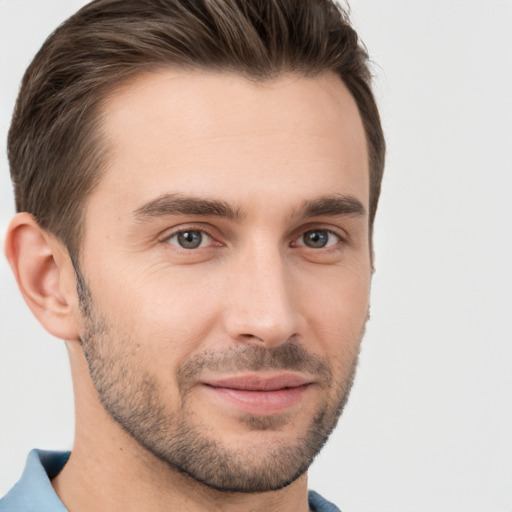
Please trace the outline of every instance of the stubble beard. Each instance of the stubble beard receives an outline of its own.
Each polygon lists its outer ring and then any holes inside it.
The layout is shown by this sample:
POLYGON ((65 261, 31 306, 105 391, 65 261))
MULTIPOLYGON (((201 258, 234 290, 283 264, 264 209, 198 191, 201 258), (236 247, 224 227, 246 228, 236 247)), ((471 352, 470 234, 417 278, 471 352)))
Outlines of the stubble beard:
MULTIPOLYGON (((173 410, 167 408, 158 381, 141 362, 136 353, 125 348, 137 346, 136 339, 116 339, 116 332, 96 311, 83 277, 79 293, 84 326, 82 340, 83 351, 89 367, 90 376, 105 410, 117 423, 145 449, 175 470, 217 491, 251 493, 278 490, 288 485, 305 473, 335 427, 349 396, 356 370, 358 353, 350 354, 351 360, 342 376, 335 377, 329 361, 309 353, 299 344, 292 341, 271 349, 256 345, 247 345, 242 350, 235 349, 221 353, 198 354, 185 361, 178 371, 177 379, 181 405, 173 410), (323 384, 325 393, 304 433, 293 442, 253 446, 249 442, 242 448, 229 448, 216 438, 211 426, 196 421, 194 410, 188 406, 188 390, 202 369, 217 371, 303 370, 316 375, 323 384)), ((287 421, 280 416, 256 416, 245 414, 238 419, 250 431, 278 431, 287 421)))

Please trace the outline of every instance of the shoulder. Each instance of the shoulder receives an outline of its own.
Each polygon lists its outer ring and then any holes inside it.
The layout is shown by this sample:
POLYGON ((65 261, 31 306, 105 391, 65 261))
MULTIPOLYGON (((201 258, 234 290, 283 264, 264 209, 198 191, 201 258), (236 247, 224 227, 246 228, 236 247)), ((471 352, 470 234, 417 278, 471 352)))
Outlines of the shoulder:
POLYGON ((310 509, 315 512, 341 512, 337 506, 332 503, 328 501, 315 491, 309 491, 308 496, 310 509))
POLYGON ((66 512, 65 508, 55 493, 50 480, 59 473, 69 458, 70 452, 54 452, 39 450, 32 450, 28 456, 26 465, 22 475, 18 482, 4 497, 0 499, 0 512, 34 512, 42 510, 46 512, 66 512))

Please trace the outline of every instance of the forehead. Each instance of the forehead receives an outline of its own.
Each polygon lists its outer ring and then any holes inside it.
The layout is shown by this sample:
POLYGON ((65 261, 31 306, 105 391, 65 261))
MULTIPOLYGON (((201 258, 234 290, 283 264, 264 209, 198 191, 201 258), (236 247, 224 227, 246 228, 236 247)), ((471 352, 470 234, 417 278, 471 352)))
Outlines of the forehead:
POLYGON ((108 148, 108 164, 97 189, 92 195, 91 201, 102 201, 105 208, 133 209, 163 193, 179 193, 211 196, 239 202, 263 195, 270 201, 273 197, 281 203, 305 198, 304 194, 319 195, 331 192, 356 195, 366 205, 368 192, 368 161, 364 129, 354 100, 340 79, 332 73, 310 78, 289 74, 259 84, 233 74, 192 71, 167 70, 141 76, 120 89, 106 101, 103 108, 102 129, 108 148))

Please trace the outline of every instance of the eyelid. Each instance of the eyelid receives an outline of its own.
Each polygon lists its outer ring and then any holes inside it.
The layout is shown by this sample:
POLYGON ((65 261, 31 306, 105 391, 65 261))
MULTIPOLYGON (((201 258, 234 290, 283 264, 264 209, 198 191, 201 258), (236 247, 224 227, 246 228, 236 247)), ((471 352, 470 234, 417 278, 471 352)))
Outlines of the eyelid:
POLYGON ((343 241, 342 237, 339 234, 332 230, 324 228, 312 228, 314 229, 309 229, 300 234, 295 240, 295 242, 298 246, 305 247, 309 249, 318 250, 325 249, 329 249, 343 241), (298 242, 304 235, 310 232, 314 232, 315 231, 322 231, 328 233, 328 235, 333 235, 337 240, 336 242, 329 244, 323 247, 316 248, 314 247, 310 247, 303 242, 298 244, 298 242))
POLYGON ((167 238, 167 243, 174 245, 180 249, 184 249, 188 251, 194 250, 203 249, 211 245, 212 237, 208 234, 204 232, 197 230, 193 230, 190 229, 176 232, 167 238), (191 232, 196 232, 201 234, 200 243, 197 247, 189 247, 189 248, 181 246, 178 241, 174 242, 173 239, 176 238, 178 239, 180 234, 185 233, 189 233, 191 232))
MULTIPOLYGON (((195 231, 200 232, 219 245, 222 245, 218 240, 218 234, 217 236, 213 234, 213 229, 210 229, 203 224, 197 224, 191 223, 189 224, 181 224, 172 228, 168 228, 161 232, 158 238, 161 243, 169 243, 169 240, 175 236, 187 231, 195 231)), ((185 249, 180 247, 176 245, 180 249, 189 251, 192 249, 185 249)), ((211 245, 211 242, 208 246, 199 248, 203 249, 211 245)))
POLYGON ((345 244, 349 244, 351 242, 351 238, 348 232, 344 229, 338 226, 334 226, 331 224, 326 224, 321 222, 319 223, 310 223, 302 226, 294 231, 291 237, 294 242, 296 240, 306 233, 310 231, 316 231, 314 230, 325 231, 331 233, 337 237, 341 243, 345 244))

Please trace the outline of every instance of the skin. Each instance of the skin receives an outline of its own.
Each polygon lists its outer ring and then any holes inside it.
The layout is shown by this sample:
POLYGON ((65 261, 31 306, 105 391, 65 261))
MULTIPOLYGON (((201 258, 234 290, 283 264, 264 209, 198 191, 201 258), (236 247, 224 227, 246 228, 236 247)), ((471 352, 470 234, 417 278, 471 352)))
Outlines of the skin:
POLYGON ((50 235, 41 231, 26 213, 11 223, 6 250, 25 298, 44 326, 51 332, 68 340, 76 403, 76 437, 70 460, 52 485, 69 510, 184 510, 253 510, 308 511, 306 472, 279 490, 238 493, 219 491, 173 468, 145 446, 140 437, 152 432, 151 423, 135 435, 119 425, 137 409, 144 410, 150 396, 172 430, 176 419, 182 419, 202 437, 213 440, 224 454, 237 455, 256 472, 272 462, 283 447, 296 449, 322 406, 332 429, 348 392, 368 311, 371 270, 368 221, 368 165, 364 131, 355 102, 337 76, 327 74, 313 79, 288 74, 259 85, 230 74, 166 71, 142 76, 116 92, 104 105, 103 128, 111 157, 100 181, 87 201, 80 267, 90 294, 79 305, 73 268, 64 247, 50 235), (219 381, 240 377, 251 383, 276 378, 299 378, 306 382, 294 396, 279 397, 259 388, 258 395, 245 394, 219 381), (177 213, 176 198, 222 203, 230 212, 177 213), (294 345, 304 351, 303 365, 290 367, 274 355, 294 345), (180 247, 179 230, 204 234, 200 247, 188 249, 180 247), (310 234, 327 237, 326 247, 308 247, 310 234), (266 365, 257 370, 252 362, 256 354, 267 354, 266 365), (40 265, 32 264, 27 252, 39 255, 40 265), (326 209, 326 196, 336 208, 326 209), (317 361, 316 370, 304 361, 317 361))

